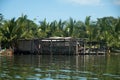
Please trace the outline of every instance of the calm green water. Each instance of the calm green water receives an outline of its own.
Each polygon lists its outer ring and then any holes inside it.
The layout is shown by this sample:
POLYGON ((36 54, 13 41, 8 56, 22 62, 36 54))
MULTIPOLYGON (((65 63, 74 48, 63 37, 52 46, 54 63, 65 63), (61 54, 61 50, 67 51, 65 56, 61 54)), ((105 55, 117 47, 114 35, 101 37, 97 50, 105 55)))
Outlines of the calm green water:
POLYGON ((55 55, 56 56, 36 55, 17 55, 13 57, 0 57, 0 80, 120 80, 120 55, 114 55, 106 57, 104 56, 99 55, 99 56, 94 55, 88 56, 64 56, 66 55, 61 56, 55 55))

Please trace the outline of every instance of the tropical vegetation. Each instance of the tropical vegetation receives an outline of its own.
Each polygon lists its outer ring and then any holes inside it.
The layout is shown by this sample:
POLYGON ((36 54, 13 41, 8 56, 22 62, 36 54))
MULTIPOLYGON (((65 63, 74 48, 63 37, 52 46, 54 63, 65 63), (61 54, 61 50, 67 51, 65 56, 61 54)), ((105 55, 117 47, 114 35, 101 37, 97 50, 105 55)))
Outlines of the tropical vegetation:
POLYGON ((83 38, 88 38, 89 41, 104 41, 106 42, 108 47, 115 48, 120 48, 120 17, 116 18, 111 16, 109 17, 97 18, 97 20, 96 21, 92 21, 90 16, 87 16, 84 22, 79 20, 77 21, 72 18, 67 19, 69 20, 63 21, 61 20, 57 21, 55 20, 51 22, 47 22, 45 18, 43 21, 39 21, 39 24, 36 24, 34 20, 31 20, 27 18, 27 15, 23 15, 18 18, 17 19, 13 18, 9 20, 4 19, 4 17, 1 13, 0 16, 0 42, 4 44, 2 46, 5 48, 14 48, 17 44, 17 40, 20 39, 27 39, 40 38, 55 37, 53 36, 66 37, 83 38))

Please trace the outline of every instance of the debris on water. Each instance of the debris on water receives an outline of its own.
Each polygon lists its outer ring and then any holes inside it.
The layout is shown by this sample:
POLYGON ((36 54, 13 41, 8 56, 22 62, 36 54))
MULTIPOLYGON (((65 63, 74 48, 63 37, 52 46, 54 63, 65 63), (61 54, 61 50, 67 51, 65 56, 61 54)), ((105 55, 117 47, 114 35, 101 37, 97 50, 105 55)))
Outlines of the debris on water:
POLYGON ((39 79, 42 80, 55 80, 51 78, 42 78, 44 79, 39 79))
POLYGON ((99 78, 90 78, 87 80, 99 80, 99 78))
POLYGON ((36 77, 31 77, 33 76, 27 78, 24 80, 40 80, 40 78, 36 77))
POLYGON ((68 73, 72 71, 70 70, 59 70, 62 72, 68 72, 68 73))
POLYGON ((2 74, 0 74, 0 77, 6 77, 8 75, 4 73, 2 74))
POLYGON ((102 75, 106 76, 117 77, 120 75, 116 75, 108 73, 105 73, 102 75))
POLYGON ((64 75, 60 74, 62 75, 57 75, 57 78, 62 79, 70 79, 70 76, 64 75))
POLYGON ((36 73, 37 72, 41 72, 41 69, 39 68, 35 68, 36 73))
POLYGON ((42 75, 40 74, 35 74, 35 76, 40 77, 42 75))
POLYGON ((15 75, 16 80, 17 79, 21 79, 22 77, 19 75, 15 75))

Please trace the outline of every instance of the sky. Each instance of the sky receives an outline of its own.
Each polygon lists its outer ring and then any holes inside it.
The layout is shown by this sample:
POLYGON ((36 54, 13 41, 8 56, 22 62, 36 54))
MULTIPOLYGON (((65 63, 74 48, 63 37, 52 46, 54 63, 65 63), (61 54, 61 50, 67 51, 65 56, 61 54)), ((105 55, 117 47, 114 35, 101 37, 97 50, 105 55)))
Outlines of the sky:
POLYGON ((50 22, 56 20, 68 20, 70 17, 76 20, 79 20, 84 21, 86 17, 87 16, 91 16, 91 17, 92 20, 96 20, 98 18, 106 17, 110 16, 117 17, 115 18, 120 17, 120 0, 0 0, 0 13, 3 14, 5 19, 10 19, 14 17, 17 19, 19 17, 23 14, 28 16, 29 19, 39 21, 44 20, 46 18, 47 21, 50 22))

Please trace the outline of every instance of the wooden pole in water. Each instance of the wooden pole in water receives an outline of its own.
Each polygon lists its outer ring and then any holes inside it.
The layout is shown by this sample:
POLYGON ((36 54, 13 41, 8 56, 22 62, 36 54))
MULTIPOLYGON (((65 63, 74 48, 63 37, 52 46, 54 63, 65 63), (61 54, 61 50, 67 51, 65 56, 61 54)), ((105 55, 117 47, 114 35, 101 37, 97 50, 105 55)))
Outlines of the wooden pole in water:
POLYGON ((78 42, 76 40, 76 55, 78 55, 78 42))
POLYGON ((42 46, 43 48, 42 44, 42 40, 40 38, 39 42, 40 46, 39 45, 40 50, 40 54, 42 54, 42 46))
POLYGON ((71 39, 69 42, 69 56, 70 54, 70 48, 71 44, 70 46, 71 39))
POLYGON ((84 54, 85 56, 85 51, 86 53, 85 48, 85 39, 83 43, 84 43, 84 54))
POLYGON ((52 38, 50 41, 50 52, 52 56, 52 38))

